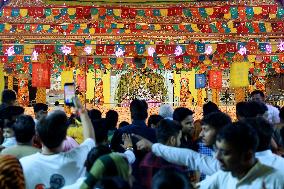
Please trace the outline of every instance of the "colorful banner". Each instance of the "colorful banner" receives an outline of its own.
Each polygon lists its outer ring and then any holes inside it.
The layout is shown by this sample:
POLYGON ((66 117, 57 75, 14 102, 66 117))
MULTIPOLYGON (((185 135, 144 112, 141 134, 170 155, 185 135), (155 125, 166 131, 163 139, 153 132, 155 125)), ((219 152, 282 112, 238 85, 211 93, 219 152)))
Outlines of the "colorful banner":
POLYGON ((204 74, 195 74, 195 87, 196 89, 205 88, 206 86, 206 75, 204 74))
POLYGON ((208 74, 209 76, 209 88, 214 89, 221 89, 222 87, 222 71, 212 70, 210 70, 208 74))
POLYGON ((230 87, 236 87, 234 88, 241 87, 247 87, 249 84, 249 80, 248 76, 249 72, 249 67, 250 69, 251 64, 247 62, 235 62, 231 65, 230 72, 230 87))
POLYGON ((32 86, 35 87, 41 87, 50 88, 50 68, 49 64, 45 63, 39 63, 37 62, 32 64, 32 86))

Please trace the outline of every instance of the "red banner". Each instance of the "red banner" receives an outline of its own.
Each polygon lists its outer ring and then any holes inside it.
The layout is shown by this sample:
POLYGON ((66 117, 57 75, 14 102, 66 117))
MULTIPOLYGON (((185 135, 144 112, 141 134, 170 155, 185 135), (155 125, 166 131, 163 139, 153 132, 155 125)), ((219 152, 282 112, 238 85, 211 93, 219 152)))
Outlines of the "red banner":
POLYGON ((209 73, 209 88, 214 89, 221 89, 222 87, 222 71, 220 71, 210 70, 209 73))
POLYGON ((32 86, 35 87, 43 87, 50 88, 50 69, 49 64, 45 63, 33 63, 32 66, 32 86))

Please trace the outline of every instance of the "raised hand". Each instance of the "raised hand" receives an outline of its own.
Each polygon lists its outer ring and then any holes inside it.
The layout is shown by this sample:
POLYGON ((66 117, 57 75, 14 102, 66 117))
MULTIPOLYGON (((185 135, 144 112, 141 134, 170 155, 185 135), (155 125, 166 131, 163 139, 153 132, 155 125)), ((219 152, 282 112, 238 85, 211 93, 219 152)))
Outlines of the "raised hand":
POLYGON ((153 143, 150 141, 146 139, 139 135, 133 134, 132 135, 132 136, 137 138, 138 139, 140 140, 136 143, 137 149, 138 150, 146 150, 151 151, 151 150, 153 143))

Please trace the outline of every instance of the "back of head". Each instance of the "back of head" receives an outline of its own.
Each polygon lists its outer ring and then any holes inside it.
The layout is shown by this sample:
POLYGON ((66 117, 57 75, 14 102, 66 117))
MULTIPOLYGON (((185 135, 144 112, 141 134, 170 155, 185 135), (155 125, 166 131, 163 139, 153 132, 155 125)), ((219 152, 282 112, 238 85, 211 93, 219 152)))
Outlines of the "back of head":
POLYGON ((194 112, 187 108, 181 107, 179 107, 175 109, 173 115, 173 120, 180 122, 184 120, 187 116, 193 115, 194 112))
POLYGON ((243 121, 240 121, 229 124, 222 128, 217 135, 217 141, 221 141, 223 140, 227 143, 231 145, 231 147, 241 153, 245 153, 249 151, 251 151, 255 152, 258 145, 259 140, 256 132, 250 125, 243 121))
POLYGON ((251 101, 247 102, 247 117, 245 118, 251 118, 259 116, 264 116, 264 115, 268 110, 267 106, 263 103, 258 101, 251 101))
POLYGON ((249 113, 247 112, 249 111, 248 106, 248 102, 244 102, 244 101, 242 102, 238 102, 236 105, 236 114, 238 119, 240 119, 248 117, 249 113))
POLYGON ((130 176, 130 168, 128 162, 124 157, 119 154, 115 153, 111 153, 102 156, 98 158, 94 164, 89 172, 91 174, 88 174, 87 178, 81 187, 92 188, 94 187, 96 183, 104 177, 109 177, 118 176, 122 178, 123 180, 128 181, 130 176))
POLYGON ((254 128, 258 136, 259 140, 259 144, 257 148, 257 151, 262 151, 270 149, 270 147, 273 131, 273 127, 268 121, 261 117, 256 117, 258 118, 250 118, 243 120, 246 122, 252 127, 254 128))
POLYGON ((113 110, 109 110, 106 114, 106 119, 108 124, 107 125, 109 129, 115 129, 117 124, 119 115, 118 115, 117 111, 113 110))
POLYGON ((96 109, 91 109, 93 110, 89 110, 88 113, 89 116, 91 120, 101 119, 102 118, 102 114, 101 111, 100 111, 96 109))
POLYGON ((7 89, 6 89, 2 91, 2 102, 3 104, 12 105, 15 103, 16 99, 16 95, 15 91, 7 89))
POLYGON ((156 130, 156 134, 157 140, 158 142, 163 144, 167 144, 167 143, 171 136, 176 136, 181 132, 182 128, 182 126, 177 121, 166 119, 164 119, 160 121, 156 130))
POLYGON ((264 91, 258 90, 253 90, 255 91, 251 92, 250 96, 252 97, 256 95, 260 95, 263 99, 265 96, 263 92, 264 91))
POLYGON ((173 117, 173 113, 174 111, 171 105, 167 104, 163 104, 162 106, 161 104, 159 111, 159 115, 163 117, 164 118, 171 118, 173 117))
POLYGON ((21 165, 19 161, 16 157, 7 155, 8 156, 0 156, 0 188, 7 189, 17 188, 18 189, 23 189, 25 188, 25 184, 23 172, 21 165))
POLYGON ((130 124, 126 121, 122 121, 119 125, 118 128, 121 128, 126 126, 130 124))
POLYGON ((95 147, 91 149, 92 150, 88 153, 87 158, 85 162, 85 166, 88 173, 89 172, 94 163, 97 159, 103 155, 111 153, 111 149, 106 145, 99 145, 95 147))
POLYGON ((57 110, 46 116, 40 119, 36 128, 36 130, 42 142, 47 148, 51 149, 59 147, 66 137, 68 126, 67 118, 66 114, 63 111, 57 110))
POLYGON ((157 172, 154 176, 152 180, 152 189, 193 189, 193 188, 186 175, 175 169, 171 168, 165 168, 167 169, 162 169, 157 172))
POLYGON ((147 126, 150 127, 151 127, 151 125, 157 126, 157 124, 164 118, 160 115, 153 114, 155 115, 151 115, 148 119, 148 121, 147 126))
POLYGON ((92 120, 93 127, 95 131, 95 134, 96 142, 99 144, 106 142, 107 142, 108 137, 108 133, 107 122, 105 118, 100 119, 92 120))
POLYGON ((59 102, 57 101, 55 101, 54 106, 59 106, 59 102))
POLYGON ((220 112, 219 108, 218 108, 217 104, 214 103, 210 101, 209 102, 203 105, 203 116, 205 116, 213 112, 220 112))
POLYGON ((37 112, 42 111, 47 112, 48 108, 48 105, 43 103, 36 103, 33 107, 35 113, 39 113, 37 112))
POLYGON ((24 113, 25 109, 23 107, 19 106, 8 106, 0 110, 0 118, 4 120, 15 121, 16 118, 20 115, 24 113))
POLYGON ((28 115, 22 115, 18 117, 16 121, 13 125, 13 129, 15 134, 16 141, 19 143, 27 143, 31 142, 32 139, 35 134, 35 123, 32 117, 28 115))
POLYGON ((228 124, 231 124, 232 122, 231 118, 226 114, 222 112, 214 112, 205 116, 202 120, 202 125, 208 125, 213 128, 217 131, 218 131, 222 128, 228 124))
POLYGON ((148 116, 148 105, 146 101, 144 100, 140 100, 137 99, 133 100, 130 104, 130 108, 131 116, 132 120, 146 120, 146 119, 148 116))

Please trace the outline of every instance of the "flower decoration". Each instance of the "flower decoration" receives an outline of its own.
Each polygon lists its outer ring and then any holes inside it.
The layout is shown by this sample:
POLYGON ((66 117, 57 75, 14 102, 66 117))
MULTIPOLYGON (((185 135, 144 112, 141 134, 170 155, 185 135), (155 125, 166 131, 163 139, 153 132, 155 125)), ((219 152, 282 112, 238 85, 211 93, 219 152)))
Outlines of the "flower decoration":
POLYGON ((6 50, 5 54, 9 56, 13 56, 15 54, 14 47, 15 46, 11 46, 6 50))
POLYGON ((116 56, 118 57, 122 57, 123 56, 125 51, 124 51, 119 47, 115 53, 116 56))
POLYGON ((152 57, 153 57, 154 53, 155 53, 155 49, 153 47, 149 47, 148 50, 148 55, 152 57))
POLYGON ((205 50, 205 54, 208 55, 212 54, 213 50, 212 46, 210 45, 208 45, 205 50))
POLYGON ((278 46, 278 48, 280 51, 284 51, 284 42, 282 40, 278 46))
POLYGON ((32 61, 37 61, 38 59, 38 55, 39 55, 35 49, 32 54, 32 61))
POLYGON ((181 46, 177 46, 174 53, 176 56, 179 56, 183 54, 182 49, 182 47, 181 46))
POLYGON ((87 46, 84 48, 84 52, 85 51, 87 55, 90 55, 92 50, 92 47, 91 46, 87 46))
POLYGON ((246 47, 242 46, 241 46, 238 52, 239 54, 244 55, 248 52, 247 51, 246 47))
POLYGON ((267 44, 266 47, 266 53, 270 54, 272 51, 272 46, 269 44, 267 44))
POLYGON ((67 55, 71 53, 71 47, 69 47, 65 45, 64 46, 60 48, 62 53, 65 55, 67 55))

